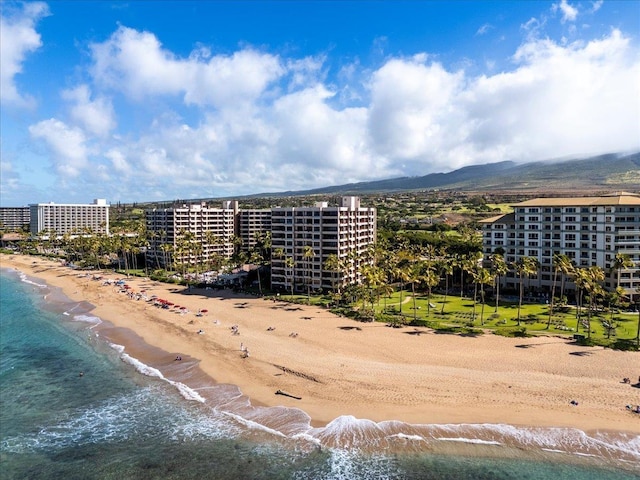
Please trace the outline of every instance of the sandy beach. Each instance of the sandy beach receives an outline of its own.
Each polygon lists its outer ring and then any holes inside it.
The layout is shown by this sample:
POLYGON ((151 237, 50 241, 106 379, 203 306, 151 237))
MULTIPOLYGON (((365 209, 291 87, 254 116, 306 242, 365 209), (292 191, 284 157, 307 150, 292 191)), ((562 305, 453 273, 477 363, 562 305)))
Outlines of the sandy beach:
POLYGON ((1 254, 0 267, 15 269, 59 288, 72 300, 89 302, 95 307, 92 313, 120 328, 117 342, 145 362, 144 348, 127 343, 128 331, 133 331, 148 344, 166 352, 168 362, 178 356, 196 359, 206 375, 216 382, 236 385, 257 405, 297 407, 311 416, 313 425, 323 425, 344 414, 376 421, 398 420, 414 424, 475 423, 497 423, 515 425, 573 427, 586 431, 611 430, 640 433, 640 416, 625 409, 626 404, 640 405, 640 389, 621 382, 627 376, 635 383, 640 375, 640 354, 573 345, 568 339, 550 336, 519 339, 502 338, 489 333, 475 338, 436 333, 426 328, 390 328, 380 323, 361 323, 333 315, 326 310, 236 294, 228 290, 192 290, 139 278, 126 279, 109 271, 80 272, 42 258, 1 254), (104 284, 108 280, 125 279, 129 290, 164 299, 189 310, 159 308, 144 300, 134 300, 120 287, 104 284), (275 394, 279 390, 301 399, 275 394), (249 357, 244 359, 241 347, 248 349, 249 357), (195 315, 200 308, 208 311, 202 316, 195 315), (238 335, 231 330, 236 324, 238 335))

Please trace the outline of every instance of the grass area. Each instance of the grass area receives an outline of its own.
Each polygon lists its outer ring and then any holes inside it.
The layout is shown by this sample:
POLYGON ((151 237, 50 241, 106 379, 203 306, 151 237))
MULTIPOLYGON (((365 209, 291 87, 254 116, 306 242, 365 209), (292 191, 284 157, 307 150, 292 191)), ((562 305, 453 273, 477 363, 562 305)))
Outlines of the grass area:
MULTIPOLYGON (((473 299, 454 296, 432 295, 430 299, 421 295, 416 297, 414 310, 414 302, 410 292, 404 292, 402 306, 400 302, 400 292, 395 292, 393 295, 376 303, 374 309, 378 318, 387 319, 398 316, 406 324, 428 326, 436 330, 464 334, 479 334, 486 331, 509 336, 520 336, 540 334, 550 334, 571 337, 576 333, 587 336, 586 326, 587 312, 583 309, 579 328, 576 308, 556 308, 548 329, 549 313, 548 305, 537 303, 524 303, 520 311, 520 325, 518 325, 518 304, 511 302, 501 302, 496 313, 495 304, 485 304, 484 311, 480 302, 475 304, 475 314, 473 299)), ((637 313, 615 313, 612 320, 610 312, 592 313, 590 329, 592 341, 600 345, 612 346, 635 342, 638 318, 637 313), (611 322, 612 328, 606 328, 611 322)))
POLYGON ((488 207, 492 210, 499 209, 501 213, 509 213, 513 211, 513 208, 511 204, 504 203, 496 204, 489 204, 488 202, 487 207, 488 207))

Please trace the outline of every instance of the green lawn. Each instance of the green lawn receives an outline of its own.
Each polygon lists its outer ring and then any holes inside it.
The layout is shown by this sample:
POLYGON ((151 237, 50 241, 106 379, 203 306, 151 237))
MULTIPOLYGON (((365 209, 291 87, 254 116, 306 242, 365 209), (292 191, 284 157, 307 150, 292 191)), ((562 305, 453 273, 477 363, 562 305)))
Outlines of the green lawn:
MULTIPOLYGON (((586 329, 582 323, 576 331, 578 321, 575 308, 555 309, 548 330, 549 312, 548 305, 537 303, 523 303, 520 313, 520 326, 518 326, 518 303, 501 302, 497 311, 494 303, 484 305, 484 316, 481 302, 476 303, 474 316, 474 303, 472 298, 463 298, 447 295, 443 313, 442 308, 446 298, 442 295, 432 295, 429 301, 425 295, 416 296, 415 309, 411 292, 405 292, 401 294, 404 300, 400 309, 400 292, 396 292, 386 299, 382 299, 374 305, 376 314, 404 315, 404 323, 424 324, 437 329, 463 332, 489 330, 498 333, 508 333, 525 327, 527 334, 549 334, 571 336, 576 333, 587 335, 586 329)), ((591 335, 592 339, 611 344, 617 340, 635 340, 638 318, 636 313, 615 313, 609 341, 605 325, 611 321, 610 313, 604 312, 591 317, 591 335)), ((586 323, 586 310, 582 310, 581 320, 586 323)))

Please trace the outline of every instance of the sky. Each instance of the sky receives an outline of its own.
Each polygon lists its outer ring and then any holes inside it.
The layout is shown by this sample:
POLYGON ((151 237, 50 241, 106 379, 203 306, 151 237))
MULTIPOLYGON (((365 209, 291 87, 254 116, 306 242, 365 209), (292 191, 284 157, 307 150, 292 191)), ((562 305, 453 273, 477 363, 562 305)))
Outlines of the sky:
POLYGON ((552 1, 399 1, 242 1, 81 1, 20 2, 0 0, 0 206, 20 206, 32 203, 89 203, 99 197, 112 203, 224 197, 295 190, 449 171, 465 166, 510 160, 522 162, 640 151, 640 0, 552 1))

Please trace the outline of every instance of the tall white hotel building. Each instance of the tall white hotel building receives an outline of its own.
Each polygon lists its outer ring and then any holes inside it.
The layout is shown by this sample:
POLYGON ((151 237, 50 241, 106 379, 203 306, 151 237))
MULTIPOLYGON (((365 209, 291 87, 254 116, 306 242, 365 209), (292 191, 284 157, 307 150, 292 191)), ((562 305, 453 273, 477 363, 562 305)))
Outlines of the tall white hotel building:
POLYGON ((105 199, 95 199, 92 204, 62 204, 50 203, 30 204, 30 234, 36 236, 46 232, 54 232, 59 236, 66 234, 81 234, 87 231, 96 234, 109 234, 109 206, 105 199))
POLYGON ((273 289, 291 290, 292 282, 294 289, 306 291, 306 283, 310 283, 311 289, 331 289, 334 281, 337 285, 360 283, 362 279, 362 266, 370 261, 364 255, 367 249, 375 243, 376 235, 376 208, 360 207, 360 198, 351 196, 342 198, 340 206, 328 206, 327 202, 318 202, 314 207, 272 207, 271 229, 272 235, 272 253, 281 248, 284 255, 279 258, 272 254, 271 282, 273 289), (346 261, 347 268, 335 278, 336 273, 328 271, 323 267, 330 254, 335 254, 339 260, 346 261), (305 259, 305 247, 311 247, 314 256, 305 259), (287 258, 293 258, 294 265, 292 269, 286 266, 287 258))
MULTIPOLYGON (((577 267, 600 266, 607 276, 604 285, 607 290, 614 290, 617 285, 618 272, 613 270, 616 254, 627 254, 635 265, 620 271, 620 285, 629 296, 637 296, 640 285, 640 195, 629 193, 618 193, 598 197, 538 198, 513 205, 514 212, 483 220, 483 250, 485 259, 497 249, 503 250, 506 262, 512 263, 525 256, 536 258, 540 265, 539 273, 529 281, 530 286, 540 291, 550 291, 553 280, 553 255, 557 253, 567 255, 577 267)), ((519 284, 515 272, 511 271, 503 280, 506 287, 516 288, 519 284)))

